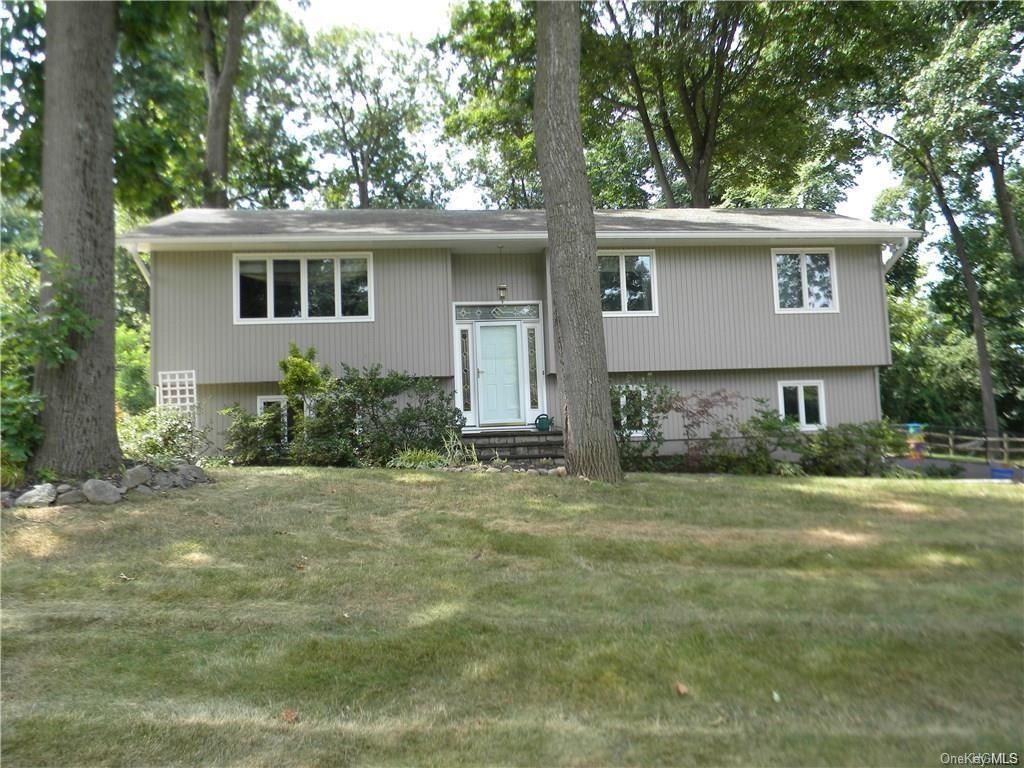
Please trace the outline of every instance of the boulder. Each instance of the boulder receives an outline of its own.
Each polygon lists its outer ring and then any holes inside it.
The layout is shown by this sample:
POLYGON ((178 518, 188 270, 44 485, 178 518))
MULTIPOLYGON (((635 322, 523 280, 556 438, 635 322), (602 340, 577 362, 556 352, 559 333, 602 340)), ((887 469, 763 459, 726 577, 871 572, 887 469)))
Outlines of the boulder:
POLYGON ((175 471, 178 476, 189 483, 202 483, 208 481, 208 476, 202 468, 193 464, 183 464, 176 467, 175 471))
POLYGON ((537 469, 531 468, 526 470, 526 474, 529 475, 538 475, 539 473, 537 469))
POLYGON ((566 477, 568 473, 565 466, 558 466, 550 473, 556 475, 559 477, 566 477))
POLYGON ((152 478, 153 474, 149 467, 142 465, 129 468, 124 474, 122 482, 126 489, 131 489, 150 482, 152 478))
POLYGON ((121 492, 115 485, 107 481, 98 479, 90 479, 85 482, 82 487, 82 491, 90 503, 99 504, 112 504, 121 501, 121 492))
POLYGON ((81 504, 86 502, 87 498, 82 490, 71 488, 72 489, 58 494, 56 501, 56 505, 66 505, 81 504))
POLYGON ((15 503, 16 507, 41 507, 50 505, 55 499, 57 495, 56 487, 50 483, 43 483, 35 486, 18 497, 15 503))
POLYGON ((15 500, 14 494, 8 491, 0 492, 0 505, 4 508, 13 507, 15 500))
POLYGON ((64 483, 57 485, 56 492, 57 490, 58 495, 69 492, 73 489, 72 485, 64 483))
POLYGON ((178 476, 172 472, 156 471, 153 475, 150 485, 155 489, 160 490, 168 489, 182 485, 178 476))
POLYGON ((139 497, 148 497, 153 495, 154 493, 153 489, 146 485, 139 485, 129 490, 129 493, 132 498, 139 497))

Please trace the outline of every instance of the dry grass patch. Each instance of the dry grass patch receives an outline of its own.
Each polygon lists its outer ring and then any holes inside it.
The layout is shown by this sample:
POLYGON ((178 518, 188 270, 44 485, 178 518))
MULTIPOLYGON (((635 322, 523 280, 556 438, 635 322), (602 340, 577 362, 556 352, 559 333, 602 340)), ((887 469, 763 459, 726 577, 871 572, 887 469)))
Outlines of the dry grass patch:
POLYGON ((632 476, 621 486, 522 475, 279 468, 217 472, 218 484, 106 508, 68 508, 34 523, 3 511, 3 761, 6 766, 72 765, 606 764, 936 764, 940 752, 1020 750, 1024 694, 1024 497, 1019 488, 949 482, 632 476), (673 688, 680 681, 691 691, 682 699, 673 688))

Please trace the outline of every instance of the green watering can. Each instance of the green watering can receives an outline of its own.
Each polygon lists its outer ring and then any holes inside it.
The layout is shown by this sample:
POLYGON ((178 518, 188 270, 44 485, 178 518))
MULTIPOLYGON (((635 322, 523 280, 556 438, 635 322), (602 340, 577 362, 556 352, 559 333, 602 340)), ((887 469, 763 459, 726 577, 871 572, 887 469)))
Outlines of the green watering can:
POLYGON ((534 424, 539 432, 548 432, 553 424, 552 420, 546 413, 538 416, 535 420, 534 424))

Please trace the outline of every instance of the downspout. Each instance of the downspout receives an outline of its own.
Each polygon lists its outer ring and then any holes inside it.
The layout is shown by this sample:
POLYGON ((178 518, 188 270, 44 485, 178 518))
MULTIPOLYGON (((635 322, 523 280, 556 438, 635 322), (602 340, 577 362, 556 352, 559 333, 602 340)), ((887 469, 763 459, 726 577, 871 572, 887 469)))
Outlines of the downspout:
POLYGON ((893 250, 891 256, 883 261, 883 272, 887 275, 906 250, 909 244, 909 237, 904 236, 899 243, 890 243, 893 250))

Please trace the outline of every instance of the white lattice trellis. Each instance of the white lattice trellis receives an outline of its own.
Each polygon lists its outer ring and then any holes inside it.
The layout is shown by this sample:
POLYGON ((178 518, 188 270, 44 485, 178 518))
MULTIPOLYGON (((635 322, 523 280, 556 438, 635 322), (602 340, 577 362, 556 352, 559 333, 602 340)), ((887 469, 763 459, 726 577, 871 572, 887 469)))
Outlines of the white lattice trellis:
POLYGON ((173 408, 180 410, 194 411, 196 407, 196 377, 194 369, 186 371, 162 371, 158 373, 157 404, 162 407, 173 408))

